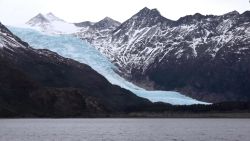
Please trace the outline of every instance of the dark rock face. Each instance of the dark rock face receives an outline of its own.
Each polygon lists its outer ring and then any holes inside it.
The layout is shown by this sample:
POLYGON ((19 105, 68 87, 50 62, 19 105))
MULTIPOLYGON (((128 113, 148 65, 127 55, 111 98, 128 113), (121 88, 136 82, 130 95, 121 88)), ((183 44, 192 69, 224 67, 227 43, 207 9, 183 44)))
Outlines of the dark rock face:
POLYGON ((102 30, 113 29, 119 26, 121 23, 119 23, 119 22, 112 19, 108 17, 105 17, 105 18, 98 22, 94 24, 93 24, 92 28, 98 30, 102 30))
POLYGON ((44 116, 48 117, 53 116, 57 117, 80 116, 88 116, 96 114, 101 114, 123 112, 135 106, 151 104, 148 100, 143 99, 136 96, 131 92, 116 86, 112 85, 103 77, 86 65, 77 62, 73 60, 64 58, 48 50, 36 50, 28 46, 28 44, 22 41, 1 24, 0 25, 0 113, 1 117, 16 116, 44 116))
POLYGON ((102 30, 113 29, 119 26, 121 23, 112 19, 108 17, 105 17, 105 18, 97 22, 94 22, 86 21, 78 23, 74 23, 76 26, 86 28, 91 28, 97 30, 102 30))
POLYGON ((246 79, 249 78, 250 40, 250 18, 249 10, 240 15, 237 10, 220 16, 195 14, 183 17, 176 21, 169 20, 161 16, 159 12, 155 9, 144 8, 104 37, 100 39, 95 37, 93 34, 87 36, 83 30, 79 37, 90 42, 94 46, 103 54, 109 58, 113 63, 119 67, 123 75, 132 81, 145 85, 145 83, 151 84, 155 89, 174 90, 182 91, 182 93, 197 99, 210 102, 235 101, 244 101, 250 99, 250 82, 246 79))
MULTIPOLYGON (((131 28, 133 28, 133 30, 139 29, 147 27, 149 27, 160 24, 166 24, 167 21, 170 24, 172 21, 160 15, 159 11, 157 9, 153 9, 151 10, 146 7, 145 7, 136 14, 134 15, 129 19, 123 23, 122 22, 121 26, 117 28, 114 32, 115 34, 118 30, 120 34, 121 33, 127 34, 124 32, 126 32, 131 28)), ((116 37, 119 38, 119 36, 120 35, 116 34, 116 37)))

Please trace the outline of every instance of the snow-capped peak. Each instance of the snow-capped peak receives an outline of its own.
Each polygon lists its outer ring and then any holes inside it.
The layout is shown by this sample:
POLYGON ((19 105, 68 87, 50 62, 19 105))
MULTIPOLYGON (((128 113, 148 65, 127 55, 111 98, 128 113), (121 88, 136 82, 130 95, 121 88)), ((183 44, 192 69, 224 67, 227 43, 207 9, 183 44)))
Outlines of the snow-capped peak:
POLYGON ((74 33, 80 30, 80 29, 73 24, 71 23, 69 23, 57 17, 52 13, 51 12, 44 15, 40 13, 36 16, 34 17, 26 23, 28 26, 30 28, 43 32, 51 34, 69 34, 74 33))
POLYGON ((50 13, 52 12, 48 13, 44 16, 50 21, 65 21, 57 17, 52 13, 50 13))
POLYGON ((42 24, 51 22, 45 17, 45 16, 40 13, 39 14, 29 20, 26 24, 33 26, 37 25, 38 24, 42 24))

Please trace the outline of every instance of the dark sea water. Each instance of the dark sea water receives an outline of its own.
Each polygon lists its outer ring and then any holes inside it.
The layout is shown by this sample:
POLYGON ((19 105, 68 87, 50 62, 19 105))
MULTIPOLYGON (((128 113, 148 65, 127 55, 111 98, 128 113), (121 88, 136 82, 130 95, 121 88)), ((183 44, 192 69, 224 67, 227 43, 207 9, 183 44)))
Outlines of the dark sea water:
POLYGON ((0 119, 0 141, 250 141, 250 119, 0 119))

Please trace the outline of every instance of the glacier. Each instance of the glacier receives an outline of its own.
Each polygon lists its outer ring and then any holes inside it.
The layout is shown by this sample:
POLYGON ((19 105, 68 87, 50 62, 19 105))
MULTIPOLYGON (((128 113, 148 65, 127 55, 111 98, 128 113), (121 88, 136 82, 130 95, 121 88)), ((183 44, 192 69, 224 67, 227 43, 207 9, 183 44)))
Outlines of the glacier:
POLYGON ((73 59, 77 61, 88 65, 96 71, 107 79, 110 83, 114 84, 131 91, 138 96, 148 99, 153 102, 162 102, 169 103, 175 105, 181 105, 202 104, 210 104, 208 103, 199 101, 183 95, 177 92, 171 91, 163 91, 155 90, 149 91, 137 86, 123 78, 115 72, 117 68, 105 57, 96 49, 86 42, 71 35, 53 35, 42 33, 32 29, 23 28, 15 27, 8 27, 13 33, 19 37, 24 41, 30 44, 31 47, 38 49, 47 49, 55 52, 64 57, 73 59))

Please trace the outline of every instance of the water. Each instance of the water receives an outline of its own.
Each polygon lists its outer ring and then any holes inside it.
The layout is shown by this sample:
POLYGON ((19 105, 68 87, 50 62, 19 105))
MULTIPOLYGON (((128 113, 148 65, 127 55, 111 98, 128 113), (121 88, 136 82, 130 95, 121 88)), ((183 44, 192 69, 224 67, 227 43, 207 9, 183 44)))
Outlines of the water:
POLYGON ((0 141, 250 141, 250 119, 0 119, 0 141))
POLYGON ((153 102, 160 102, 158 101, 179 105, 202 104, 206 104, 208 103, 201 102, 183 95, 177 92, 171 91, 148 91, 133 84, 127 81, 121 77, 114 71, 116 68, 109 60, 99 53, 96 49, 85 42, 79 39, 69 35, 58 35, 50 36, 52 35, 43 34, 34 30, 29 29, 17 28, 9 27, 13 33, 20 37, 23 40, 29 43, 32 47, 40 49, 48 49, 52 51, 56 52, 60 55, 67 58, 71 58, 80 62, 87 64, 95 70, 106 78, 109 82, 113 84, 129 90, 135 94, 141 97, 147 98, 153 102))

